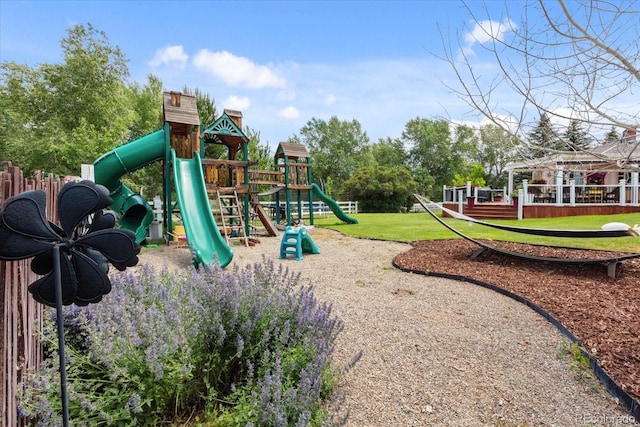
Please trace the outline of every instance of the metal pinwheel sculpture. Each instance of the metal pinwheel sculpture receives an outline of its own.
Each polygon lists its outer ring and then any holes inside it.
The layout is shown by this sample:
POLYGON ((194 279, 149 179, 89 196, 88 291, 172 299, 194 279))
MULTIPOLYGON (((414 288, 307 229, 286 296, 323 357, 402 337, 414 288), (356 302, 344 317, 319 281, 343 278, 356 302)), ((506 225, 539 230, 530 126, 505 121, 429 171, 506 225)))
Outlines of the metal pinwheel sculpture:
POLYGON ((56 306, 54 267, 54 248, 60 248, 60 271, 62 290, 62 305, 85 305, 98 302, 111 290, 111 283, 107 274, 109 262, 121 271, 137 264, 140 248, 135 242, 135 234, 129 230, 113 229, 116 219, 114 213, 102 211, 112 203, 107 188, 89 181, 67 183, 60 191, 57 198, 57 205, 60 227, 46 220, 46 196, 43 190, 27 191, 6 200, 0 215, 0 260, 16 260, 34 257, 31 264, 32 271, 43 276, 28 287, 36 301, 52 307, 56 306))
POLYGON ((18 260, 33 257, 31 264, 32 271, 43 276, 27 287, 35 300, 46 305, 56 307, 58 333, 63 427, 69 426, 69 419, 62 305, 86 305, 99 302, 112 289, 108 274, 109 262, 121 271, 137 264, 140 247, 135 241, 136 235, 129 230, 113 229, 116 219, 112 212, 103 212, 112 202, 107 189, 90 181, 67 183, 58 193, 57 206, 60 228, 46 219, 46 193, 41 190, 27 191, 6 200, 0 213, 0 260, 18 260))

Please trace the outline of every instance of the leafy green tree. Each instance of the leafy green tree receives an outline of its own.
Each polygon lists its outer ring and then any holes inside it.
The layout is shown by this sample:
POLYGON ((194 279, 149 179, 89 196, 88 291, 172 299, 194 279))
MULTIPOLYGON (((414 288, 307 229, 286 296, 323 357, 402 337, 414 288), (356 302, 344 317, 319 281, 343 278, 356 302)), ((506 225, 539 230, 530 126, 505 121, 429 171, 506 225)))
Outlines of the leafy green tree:
POLYGON ((472 165, 476 164, 479 155, 479 151, 478 147, 479 143, 479 139, 476 130, 466 125, 456 125, 454 129, 454 137, 452 149, 452 163, 451 167, 455 170, 462 170, 470 168, 472 165))
POLYGON ((381 166, 396 167, 407 164, 408 157, 403 142, 399 139, 393 139, 388 137, 383 139, 379 139, 378 142, 371 145, 371 153, 376 163, 381 166))
POLYGON ((120 134, 114 134, 120 140, 124 137, 131 119, 131 111, 123 108, 127 100, 125 82, 129 75, 127 60, 118 47, 111 46, 108 38, 104 32, 97 30, 89 23, 87 26, 77 25, 68 31, 68 36, 61 41, 64 63, 44 67, 45 81, 56 91, 48 94, 53 97, 50 103, 54 108, 56 121, 62 124, 64 129, 75 129, 78 119, 84 118, 100 131, 111 129, 117 130, 120 134))
POLYGON ((195 96, 196 100, 196 104, 200 120, 205 127, 211 125, 218 117, 217 109, 214 98, 207 93, 202 92, 197 86, 193 91, 186 86, 183 89, 183 93, 187 95, 195 96))
POLYGON ((28 101, 29 89, 37 79, 35 72, 26 66, 22 66, 11 62, 0 63, 0 160, 11 160, 24 168, 19 155, 27 156, 26 150, 15 150, 14 147, 29 147, 30 139, 29 135, 35 132, 34 126, 29 113, 30 107, 28 101))
POLYGON ((369 166, 357 170, 343 185, 343 191, 349 193, 350 197, 358 201, 360 209, 364 212, 399 212, 403 207, 407 207, 413 195, 416 191, 416 184, 412 179, 408 168, 401 167, 369 166))
POLYGON ((521 141, 495 124, 487 124, 480 127, 480 139, 478 159, 485 169, 487 185, 493 188, 499 188, 506 185, 508 177, 506 171, 506 165, 520 157, 518 149, 521 141))
POLYGON ((7 114, 5 118, 13 123, 3 122, 1 133, 6 136, 5 155, 29 173, 39 169, 64 175, 80 173, 80 163, 91 163, 102 154, 127 140, 134 116, 125 82, 129 74, 126 61, 119 48, 111 46, 105 34, 91 27, 78 25, 68 30, 67 38, 61 40, 64 62, 57 64, 42 64, 33 69, 27 66, 7 62, 0 64, 0 104, 7 114))
POLYGON ((373 159, 368 148, 369 139, 366 133, 362 129, 360 124, 357 120, 343 121, 334 116, 327 121, 315 118, 308 121, 306 125, 301 128, 299 137, 290 138, 291 142, 298 141, 306 145, 313 160, 313 167, 314 181, 323 183, 331 176, 336 188, 340 188, 345 181, 360 167, 373 164, 373 159))
POLYGON ((132 105, 134 116, 133 121, 130 125, 130 130, 129 139, 135 139, 154 131, 162 127, 163 121, 162 113, 163 95, 163 85, 161 80, 156 76, 151 74, 147 76, 147 83, 143 86, 135 82, 129 86, 130 96, 130 104, 132 105))
POLYGON ((427 194, 436 201, 440 196, 440 191, 436 188, 443 185, 450 185, 455 174, 460 171, 464 164, 464 149, 465 145, 463 136, 455 140, 452 140, 449 121, 441 120, 432 120, 421 118, 416 118, 409 121, 405 126, 402 136, 403 142, 409 146, 409 163, 413 169, 423 169, 422 176, 426 178, 425 171, 433 180, 434 184, 427 194))
POLYGON ((568 150, 573 151, 583 151, 589 149, 591 146, 591 139, 583 127, 583 122, 573 119, 572 119, 569 124, 567 129, 564 135, 564 140, 568 150))
POLYGON ((436 183, 435 179, 429 172, 426 168, 419 167, 411 170, 412 179, 416 182, 416 192, 422 195, 429 195, 430 198, 435 201, 442 201, 442 192, 436 189, 436 183))
POLYGON ((453 181, 453 185, 458 186, 464 185, 468 182, 482 187, 486 185, 486 182, 484 178, 485 174, 484 168, 479 164, 475 164, 471 166, 466 174, 459 173, 455 174, 453 181))
POLYGON ((249 138, 248 153, 250 161, 257 161, 256 168, 260 170, 273 170, 273 157, 268 144, 261 144, 260 132, 253 129, 245 125, 244 134, 249 138))
POLYGON ((450 182, 453 175, 449 168, 451 157, 451 136, 448 122, 442 120, 438 121, 418 118, 409 121, 405 126, 402 136, 402 140, 410 147, 409 154, 409 159, 410 163, 413 168, 423 168, 427 170, 432 177, 438 182, 450 182))

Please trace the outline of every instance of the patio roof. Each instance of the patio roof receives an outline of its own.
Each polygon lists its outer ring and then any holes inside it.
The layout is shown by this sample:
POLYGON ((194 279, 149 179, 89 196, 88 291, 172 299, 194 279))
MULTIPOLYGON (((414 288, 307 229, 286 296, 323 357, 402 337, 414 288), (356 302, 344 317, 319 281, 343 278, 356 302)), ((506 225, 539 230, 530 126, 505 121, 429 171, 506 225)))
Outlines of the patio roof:
POLYGON ((506 167, 507 170, 529 171, 540 170, 547 170, 570 169, 576 171, 587 171, 607 169, 626 170, 632 170, 637 171, 637 164, 640 163, 640 142, 613 142, 615 143, 606 144, 599 146, 587 151, 576 151, 560 152, 542 158, 530 159, 517 162, 511 162, 506 167))

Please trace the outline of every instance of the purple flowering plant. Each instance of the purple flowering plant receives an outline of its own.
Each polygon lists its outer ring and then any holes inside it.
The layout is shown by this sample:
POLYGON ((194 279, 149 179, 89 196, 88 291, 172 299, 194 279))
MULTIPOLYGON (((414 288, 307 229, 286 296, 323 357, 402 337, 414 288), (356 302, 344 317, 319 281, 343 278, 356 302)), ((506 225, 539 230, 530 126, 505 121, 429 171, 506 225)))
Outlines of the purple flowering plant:
MULTIPOLYGON (((69 363, 69 409, 74 425, 159 425, 191 419, 210 425, 241 426, 313 426, 334 424, 333 417, 321 404, 335 391, 339 374, 330 361, 334 343, 343 323, 332 314, 331 306, 317 301, 312 286, 302 284, 298 276, 265 260, 245 268, 226 271, 214 266, 182 271, 158 271, 143 265, 132 271, 111 274, 112 290, 105 298, 105 303, 80 308, 74 305, 66 307, 67 347, 69 363)), ((20 412, 28 417, 37 417, 40 425, 55 425, 60 419, 60 410, 55 387, 56 369, 50 358, 38 373, 33 373, 23 385, 20 403, 20 412)), ((48 322, 42 335, 51 349, 56 346, 54 322, 48 322)))

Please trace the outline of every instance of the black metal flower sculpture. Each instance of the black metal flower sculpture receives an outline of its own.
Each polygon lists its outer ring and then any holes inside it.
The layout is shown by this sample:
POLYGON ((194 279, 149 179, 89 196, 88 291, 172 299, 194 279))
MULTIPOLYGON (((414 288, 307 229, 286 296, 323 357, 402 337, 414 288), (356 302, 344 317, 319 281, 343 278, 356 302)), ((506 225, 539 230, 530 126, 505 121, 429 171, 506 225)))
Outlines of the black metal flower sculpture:
POLYGON ((137 264, 140 247, 135 242, 135 234, 129 230, 113 229, 116 220, 114 213, 102 211, 112 203, 107 189, 90 181, 68 182, 62 187, 57 198, 57 209, 61 228, 46 219, 46 196, 43 190, 27 191, 6 200, 0 215, 0 260, 16 260, 34 257, 31 264, 32 271, 43 276, 28 287, 36 301, 52 307, 56 306, 55 248, 59 248, 59 271, 62 290, 62 305, 85 305, 98 302, 112 289, 108 274, 108 262, 120 270, 137 264))
POLYGON ((135 241, 136 236, 131 230, 113 229, 116 219, 112 212, 103 212, 112 202, 107 188, 89 181, 67 183, 58 193, 57 206, 60 228, 46 219, 46 193, 41 190, 27 191, 6 200, 0 213, 0 260, 18 260, 33 257, 31 265, 32 271, 43 276, 28 287, 35 300, 46 305, 56 307, 58 333, 63 427, 69 427, 69 420, 62 306, 71 304, 86 305, 99 302, 112 288, 108 274, 109 262, 121 271, 137 264, 140 247, 135 241))

